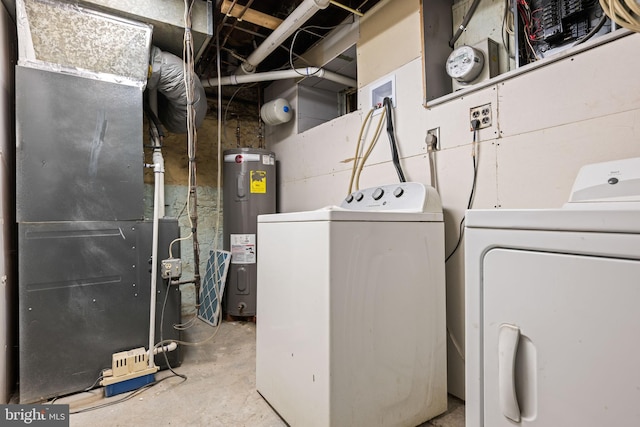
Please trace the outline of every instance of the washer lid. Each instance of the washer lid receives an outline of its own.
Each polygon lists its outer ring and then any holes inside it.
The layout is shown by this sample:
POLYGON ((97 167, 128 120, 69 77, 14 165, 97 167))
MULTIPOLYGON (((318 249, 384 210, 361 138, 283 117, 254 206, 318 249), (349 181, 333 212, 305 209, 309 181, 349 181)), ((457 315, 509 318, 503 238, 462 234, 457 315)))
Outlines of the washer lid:
POLYGON ((295 222, 341 221, 361 221, 384 222, 443 222, 443 216, 441 212, 434 213, 408 212, 376 211, 363 211, 346 209, 335 206, 329 206, 318 210, 275 214, 258 215, 257 219, 258 223, 295 222))
POLYGON ((617 210, 607 209, 600 210, 590 209, 581 210, 575 209, 545 209, 531 210, 509 209, 491 209, 489 210, 468 210, 466 214, 465 227, 472 228, 542 230, 565 231, 578 231, 624 233, 631 233, 636 234, 640 233, 640 209, 621 209, 617 210))

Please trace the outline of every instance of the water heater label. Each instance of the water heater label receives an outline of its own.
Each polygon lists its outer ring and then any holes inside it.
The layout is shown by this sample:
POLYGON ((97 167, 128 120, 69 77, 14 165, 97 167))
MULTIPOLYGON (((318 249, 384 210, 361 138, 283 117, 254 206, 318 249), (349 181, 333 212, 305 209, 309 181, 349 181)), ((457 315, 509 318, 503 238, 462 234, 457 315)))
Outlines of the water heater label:
POLYGON ((267 172, 265 171, 252 170, 250 173, 251 184, 250 189, 250 193, 266 194, 267 184, 266 180, 267 176, 267 172))
POLYGON ((231 234, 230 239, 231 255, 232 253, 231 262, 233 264, 256 264, 256 234, 231 234))
POLYGON ((275 165, 275 159, 273 155, 263 155, 262 158, 262 163, 265 165, 275 165))

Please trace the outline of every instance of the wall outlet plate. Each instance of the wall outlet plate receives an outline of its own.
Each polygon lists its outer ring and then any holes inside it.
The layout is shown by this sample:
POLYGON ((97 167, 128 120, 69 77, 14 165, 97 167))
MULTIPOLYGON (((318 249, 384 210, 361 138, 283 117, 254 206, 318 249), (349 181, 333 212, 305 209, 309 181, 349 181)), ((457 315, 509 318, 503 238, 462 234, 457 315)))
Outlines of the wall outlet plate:
POLYGON ((489 127, 492 125, 492 111, 491 104, 490 103, 475 107, 470 109, 470 129, 472 131, 474 130, 471 124, 474 120, 479 120, 480 122, 478 129, 481 129, 489 127))
POLYGON ((370 96, 371 108, 375 109, 374 115, 382 111, 384 97, 389 97, 394 108, 397 106, 396 101, 396 87, 395 74, 393 74, 377 81, 371 85, 370 92, 370 96))

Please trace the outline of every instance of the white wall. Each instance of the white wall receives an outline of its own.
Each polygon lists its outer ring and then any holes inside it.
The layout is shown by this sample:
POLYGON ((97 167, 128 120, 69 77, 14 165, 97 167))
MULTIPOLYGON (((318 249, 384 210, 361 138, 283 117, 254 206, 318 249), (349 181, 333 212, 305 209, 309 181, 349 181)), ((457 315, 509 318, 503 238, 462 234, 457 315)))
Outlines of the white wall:
MULTIPOLYGON (((415 51, 420 41, 420 16, 418 0, 398 2, 384 0, 360 22, 360 41, 358 46, 360 105, 368 105, 368 84, 389 73, 396 74, 397 102, 395 125, 402 162, 408 180, 429 183, 429 166, 424 139, 428 129, 439 127, 441 151, 437 152, 437 176, 445 214, 447 255, 454 247, 472 182, 471 133, 469 129, 469 108, 488 103, 493 106, 493 126, 480 131, 479 173, 474 208, 558 208, 567 200, 577 170, 585 164, 640 155, 640 81, 637 77, 640 66, 640 35, 634 34, 429 108, 423 108, 423 78, 421 53, 415 51)), ((297 135, 293 124, 286 131, 274 130, 267 133, 268 148, 274 150, 280 163, 280 207, 283 212, 313 209, 340 202, 346 194, 359 128, 366 112, 357 111, 297 135)), ((448 327, 459 343, 464 346, 464 271, 461 247, 447 265, 447 295, 448 327)), ((390 160, 389 143, 384 132, 362 174, 361 187, 396 182, 397 176, 390 160)), ((449 344, 449 392, 464 397, 463 360, 449 344)), ((295 91, 280 81, 277 90, 270 90, 267 95, 274 97, 283 92, 295 103, 295 91)))

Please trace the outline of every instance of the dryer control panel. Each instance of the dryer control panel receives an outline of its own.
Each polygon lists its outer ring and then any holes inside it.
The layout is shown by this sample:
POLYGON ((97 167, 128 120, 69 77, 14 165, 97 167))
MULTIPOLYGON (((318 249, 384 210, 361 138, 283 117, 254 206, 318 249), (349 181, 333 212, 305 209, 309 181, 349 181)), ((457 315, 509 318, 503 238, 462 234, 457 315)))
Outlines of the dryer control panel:
POLYGON ((603 203, 615 203, 611 206, 620 207, 621 201, 631 208, 630 202, 640 203, 640 158, 630 158, 587 165, 581 168, 575 180, 569 201, 564 207, 568 208, 580 206, 584 208, 586 204, 591 204, 597 208, 604 208, 603 203))
POLYGON ((405 212, 442 212, 442 208, 439 195, 433 187, 416 182, 405 182, 403 183, 384 185, 355 191, 347 196, 342 202, 340 207, 344 209, 353 210, 378 211, 405 212))

